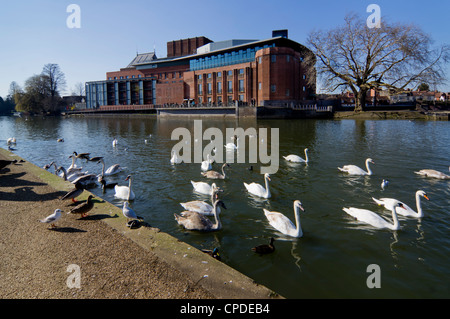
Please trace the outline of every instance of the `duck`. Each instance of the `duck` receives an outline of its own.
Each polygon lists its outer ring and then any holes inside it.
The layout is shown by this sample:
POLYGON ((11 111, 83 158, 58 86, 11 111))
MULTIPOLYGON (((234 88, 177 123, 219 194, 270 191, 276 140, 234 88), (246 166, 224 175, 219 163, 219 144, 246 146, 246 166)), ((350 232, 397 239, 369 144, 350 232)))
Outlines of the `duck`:
POLYGON ((204 172, 208 171, 212 169, 211 158, 210 154, 207 154, 207 160, 203 161, 202 160, 201 166, 201 170, 204 172))
POLYGON ((221 256, 219 254, 219 250, 216 246, 213 250, 203 249, 201 249, 201 251, 220 261, 221 261, 221 256))
POLYGON ((16 144, 16 139, 15 137, 11 137, 7 139, 7 145, 16 144))
POLYGON ((305 159, 304 159, 297 155, 293 155, 293 154, 287 156, 283 156, 284 159, 291 162, 300 163, 307 163, 309 162, 308 153, 307 153, 309 149, 307 148, 305 148, 304 151, 305 155, 305 159))
POLYGON ((82 194, 84 190, 84 187, 82 183, 78 182, 76 183, 75 184, 75 188, 74 188, 61 197, 60 200, 62 200, 71 199, 73 203, 77 202, 75 198, 82 194))
POLYGON ((202 194, 211 195, 216 187, 216 184, 214 183, 211 185, 207 184, 209 183, 201 182, 195 182, 191 180, 191 184, 193 185, 195 191, 202 194))
POLYGON ((395 199, 391 198, 383 198, 377 199, 373 197, 374 202, 381 206, 391 206, 395 204, 395 202, 400 202, 403 206, 403 208, 399 207, 396 207, 396 213, 403 216, 408 217, 420 218, 424 216, 423 211, 421 205, 421 196, 428 200, 430 200, 426 192, 422 190, 418 190, 415 194, 417 212, 410 207, 404 203, 395 199))
POLYGON ((55 211, 51 214, 45 218, 37 221, 44 223, 51 223, 51 228, 56 228, 55 222, 59 220, 61 217, 61 213, 62 213, 61 209, 55 209, 55 211))
POLYGON ((59 138, 58 137, 57 142, 64 142, 64 138, 59 138))
POLYGON ((92 200, 94 197, 93 195, 89 195, 86 202, 84 202, 75 207, 71 209, 70 210, 67 214, 81 214, 81 217, 86 217, 88 212, 94 207, 94 204, 92 200))
MULTIPOLYGON (((196 212, 207 216, 213 216, 213 206, 204 201, 196 200, 194 201, 180 203, 180 204, 185 210, 190 211, 196 212)), ((217 198, 218 200, 218 195, 217 197, 218 192, 222 191, 219 187, 215 187, 212 192, 211 195, 211 203, 212 205, 217 198)))
POLYGON ((280 232, 290 237, 299 238, 303 236, 303 232, 300 221, 300 210, 305 211, 300 200, 295 200, 293 206, 296 225, 294 225, 291 220, 281 213, 267 210, 268 209, 263 209, 265 215, 271 226, 280 232))
POLYGON ((213 205, 213 209, 215 220, 215 224, 208 218, 204 215, 200 214, 196 212, 186 211, 182 212, 180 215, 174 214, 176 220, 178 224, 182 226, 188 230, 205 231, 205 232, 221 230, 222 226, 220 219, 219 220, 220 207, 226 209, 225 204, 220 200, 216 200, 213 205))
POLYGON ((355 165, 346 165, 341 168, 339 167, 337 168, 341 171, 349 174, 350 175, 360 175, 362 176, 367 175, 369 176, 373 174, 369 166, 369 163, 375 164, 373 160, 371 158, 367 158, 365 162, 366 167, 367 171, 365 171, 359 167, 355 165))
POLYGON ((81 159, 85 159, 87 163, 88 160, 89 162, 89 157, 90 153, 82 153, 78 154, 77 152, 73 152, 73 154, 76 158, 76 159, 80 158, 81 159))
POLYGON ((244 183, 246 182, 243 183, 248 192, 259 197, 266 198, 266 199, 271 197, 271 195, 269 187, 269 181, 271 181, 269 173, 265 173, 264 176, 265 184, 265 188, 259 184, 254 182, 250 184, 244 183))
POLYGON ((275 251, 274 240, 274 238, 272 237, 269 244, 263 244, 256 246, 250 249, 256 253, 262 254, 266 254, 271 253, 275 251))
POLYGON ((135 199, 135 195, 131 187, 132 182, 132 178, 131 175, 128 175, 125 180, 125 181, 129 181, 129 185, 127 186, 123 186, 115 185, 114 189, 115 191, 115 195, 113 195, 117 198, 125 200, 133 200, 135 199))
POLYGON ((182 159, 178 157, 175 151, 172 151, 172 156, 170 160, 170 163, 173 164, 178 164, 182 163, 182 159))
POLYGON ((214 179, 225 179, 226 177, 226 175, 224 169, 226 167, 230 167, 230 165, 226 163, 225 162, 222 166, 222 174, 216 171, 210 170, 205 172, 201 172, 202 175, 207 178, 214 179))

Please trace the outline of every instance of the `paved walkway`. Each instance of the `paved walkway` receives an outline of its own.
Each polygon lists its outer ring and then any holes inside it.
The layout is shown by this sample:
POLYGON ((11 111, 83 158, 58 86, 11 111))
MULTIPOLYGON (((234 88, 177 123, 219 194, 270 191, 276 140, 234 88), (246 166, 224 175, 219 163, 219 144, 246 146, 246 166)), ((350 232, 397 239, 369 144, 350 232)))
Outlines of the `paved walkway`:
MULTIPOLYGON (((82 218, 78 215, 65 214, 73 204, 69 201, 58 200, 67 191, 58 186, 58 190, 48 184, 59 185, 55 182, 48 183, 44 180, 60 179, 28 162, 19 162, 0 170, 0 299, 31 298, 86 299, 91 298, 178 298, 267 298, 275 296, 267 288, 255 284, 246 277, 242 278, 229 267, 200 252, 200 257, 187 244, 164 238, 172 237, 150 227, 142 227, 136 230, 131 230, 125 226, 125 220, 119 210, 111 210, 112 205, 99 198, 94 198, 94 207, 89 216, 82 218), (49 225, 37 221, 52 213, 58 207, 64 212, 62 217, 57 223, 58 229, 50 229, 49 225), (78 283, 74 279, 78 273, 73 269, 79 269, 80 288, 74 287, 78 283), (231 276, 233 280, 225 280, 220 276, 231 276), (187 256, 187 250, 193 258, 182 258, 187 256), (207 268, 198 270, 197 264, 207 268)), ((0 148, 0 159, 11 159, 15 155, 0 148)), ((89 193, 85 191, 78 199, 85 201, 89 193)), ((72 186, 62 183, 67 190, 72 186)))

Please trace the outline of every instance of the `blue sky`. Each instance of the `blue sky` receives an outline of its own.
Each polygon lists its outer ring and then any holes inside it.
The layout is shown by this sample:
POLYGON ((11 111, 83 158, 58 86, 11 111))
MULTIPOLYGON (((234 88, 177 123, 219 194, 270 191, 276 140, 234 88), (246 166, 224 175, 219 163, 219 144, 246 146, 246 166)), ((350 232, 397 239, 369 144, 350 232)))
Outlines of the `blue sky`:
MULTIPOLYGON (((158 57, 166 57, 166 42, 174 40, 198 36, 205 36, 214 41, 233 39, 268 39, 273 29, 289 29, 289 38, 300 43, 305 43, 308 33, 314 29, 329 29, 341 24, 345 15, 351 11, 367 17, 366 8, 370 3, 378 4, 381 8, 381 17, 391 21, 417 24, 435 40, 436 44, 450 43, 450 29, 449 25, 450 1, 446 0, 387 0, 318 0, 314 1, 232 0, 223 1, 213 0, 135 0, 119 1, 103 0, 85 1, 77 0, 63 1, 38 0, 6 1, 2 0, 0 6, 0 96, 5 97, 8 93, 10 83, 15 80, 22 88, 26 79, 41 72, 46 63, 58 63, 65 74, 67 83, 65 94, 70 94, 76 83, 106 79, 106 72, 118 70, 128 64, 136 54, 155 50, 158 57), (65 11, 72 2, 81 8, 81 28, 68 28, 66 22, 70 14, 65 11)), ((450 83, 437 89, 450 91, 450 83)), ((448 77, 450 80, 450 67, 448 67, 448 77)))

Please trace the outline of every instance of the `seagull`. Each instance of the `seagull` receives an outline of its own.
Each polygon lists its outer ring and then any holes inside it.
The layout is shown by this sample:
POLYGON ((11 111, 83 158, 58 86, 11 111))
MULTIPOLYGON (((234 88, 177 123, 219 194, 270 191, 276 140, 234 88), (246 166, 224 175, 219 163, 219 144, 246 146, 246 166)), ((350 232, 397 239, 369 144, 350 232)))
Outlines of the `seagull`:
POLYGON ((142 220, 143 218, 136 215, 135 211, 129 207, 129 204, 126 200, 123 204, 123 207, 122 211, 123 215, 127 218, 127 223, 131 218, 132 220, 135 219, 142 220))
POLYGON ((45 218, 46 219, 38 220, 42 223, 51 223, 51 228, 55 228, 56 226, 54 223, 61 218, 61 211, 60 209, 56 209, 53 213, 45 218))

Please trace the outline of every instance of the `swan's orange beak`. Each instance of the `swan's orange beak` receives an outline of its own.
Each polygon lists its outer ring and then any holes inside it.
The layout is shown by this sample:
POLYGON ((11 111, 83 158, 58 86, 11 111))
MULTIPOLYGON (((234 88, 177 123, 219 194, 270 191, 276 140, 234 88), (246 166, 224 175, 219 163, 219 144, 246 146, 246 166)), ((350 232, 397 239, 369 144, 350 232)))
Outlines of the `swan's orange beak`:
POLYGON ((399 203, 399 205, 398 206, 406 210, 406 208, 402 205, 404 204, 399 203))
POLYGON ((426 195, 422 196, 428 200, 430 200, 428 196, 425 194, 426 195))

